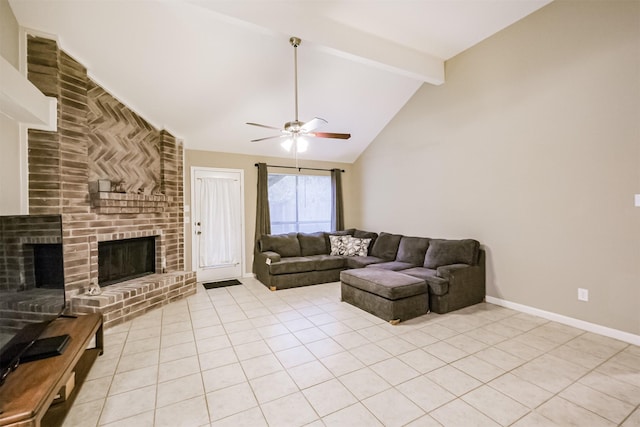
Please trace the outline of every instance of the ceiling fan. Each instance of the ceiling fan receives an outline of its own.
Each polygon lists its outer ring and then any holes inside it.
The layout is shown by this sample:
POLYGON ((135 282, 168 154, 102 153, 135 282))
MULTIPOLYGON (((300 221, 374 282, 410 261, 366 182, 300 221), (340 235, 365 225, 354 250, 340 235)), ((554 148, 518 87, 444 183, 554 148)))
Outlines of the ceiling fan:
POLYGON ((297 48, 301 43, 301 39, 297 37, 292 37, 288 40, 294 49, 294 73, 295 119, 284 124, 283 128, 256 123, 248 122, 245 124, 270 129, 279 130, 281 134, 273 136, 251 140, 251 142, 258 142, 271 139, 282 138, 286 138, 281 145, 288 151, 293 147, 295 153, 304 152, 307 148, 307 141, 303 137, 327 138, 338 139, 349 139, 352 135, 343 133, 321 132, 317 132, 314 130, 328 122, 324 119, 316 117, 307 122, 300 122, 298 116, 298 84, 297 61, 297 48))

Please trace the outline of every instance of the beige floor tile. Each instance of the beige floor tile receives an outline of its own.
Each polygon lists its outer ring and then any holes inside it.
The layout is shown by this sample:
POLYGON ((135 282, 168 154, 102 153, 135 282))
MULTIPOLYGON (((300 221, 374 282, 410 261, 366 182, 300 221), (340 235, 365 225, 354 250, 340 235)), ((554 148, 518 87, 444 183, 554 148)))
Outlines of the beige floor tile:
POLYGON ((80 402, 77 400, 70 409, 63 423, 63 427, 94 426, 98 425, 98 422, 106 399, 98 399, 85 402, 80 402))
POLYGON ((506 373, 505 375, 497 378, 489 383, 490 386, 528 407, 532 409, 537 407, 552 397, 552 393, 536 385, 514 375, 510 373, 506 373))
POLYGON ((212 325, 200 328, 194 329, 194 335, 197 340, 202 340, 204 339, 222 335, 226 335, 226 332, 223 326, 219 324, 215 324, 217 325, 212 325))
POLYGON ((289 375, 284 371, 280 371, 250 380, 250 384, 258 401, 260 404, 274 400, 299 391, 299 389, 289 375))
POLYGON ((171 334, 163 334, 161 337, 161 348, 174 346, 175 345, 192 342, 196 341, 195 340, 193 333, 189 332, 176 332, 171 334))
POLYGON ((517 337, 512 338, 497 344, 495 347, 511 354, 521 359, 528 361, 532 360, 540 356, 546 352, 544 351, 528 345, 525 342, 519 341, 517 337))
POLYGON ((315 356, 304 346, 299 346, 284 350, 275 353, 275 355, 283 366, 286 368, 290 368, 310 361, 316 360, 315 356))
POLYGON ((224 389, 217 390, 206 395, 210 418, 213 421, 219 420, 238 413, 245 411, 258 405, 253 392, 247 381, 224 389))
POLYGON ((392 358, 377 363, 370 366, 370 368, 389 383, 394 386, 402 383, 420 375, 420 373, 397 358, 392 358))
POLYGON ((423 347, 423 349, 432 355, 448 363, 450 363, 468 356, 468 353, 444 341, 441 341, 436 343, 423 347))
POLYGON ((304 389, 328 380, 334 377, 330 371, 321 363, 318 361, 313 361, 288 369, 288 373, 300 389, 304 389))
POLYGON ((269 338, 265 340, 271 349, 271 350, 275 352, 299 346, 302 344, 293 334, 289 333, 269 338))
POLYGON ((159 362, 159 350, 153 350, 121 356, 115 373, 120 373, 132 370, 144 368, 153 365, 157 365, 159 362))
POLYGON ((638 408, 622 423, 622 427, 640 427, 640 408, 638 408))
POLYGON ((625 382, 619 381, 612 377, 608 376, 596 371, 594 371, 581 378, 579 382, 592 388, 607 394, 619 400, 635 405, 640 404, 640 388, 625 382))
POLYGON ((464 336, 470 337, 476 340, 484 343, 488 345, 494 345, 507 339, 507 338, 501 335, 492 332, 483 327, 484 328, 479 328, 466 332, 464 336))
POLYGON ((180 427, 203 426, 209 424, 209 417, 206 399, 204 395, 199 396, 186 400, 179 401, 176 403, 156 409, 155 416, 155 422, 154 427, 180 427))
POLYGON ((358 330, 359 333, 370 341, 372 342, 376 342, 393 336, 393 334, 382 327, 378 325, 374 325, 358 330))
POLYGON ((130 417, 116 421, 112 423, 105 424, 101 424, 101 427, 155 427, 154 420, 154 411, 149 411, 130 417))
POLYGON ((495 347, 490 347, 474 354, 474 356, 503 369, 509 371, 525 363, 527 361, 495 347))
POLYGON ((252 379, 284 369, 274 354, 270 354, 246 360, 241 362, 242 367, 248 379, 252 379))
POLYGON ((417 347, 423 347, 434 343, 439 340, 433 336, 426 333, 417 329, 415 329, 397 336, 417 347))
POLYGON ((361 403, 357 403, 326 416, 322 420, 326 427, 343 427, 347 426, 352 427, 384 427, 361 403))
POLYGON ((202 376, 198 373, 184 377, 182 377, 159 384, 158 384, 157 388, 156 407, 159 408, 170 405, 199 396, 204 396, 205 390, 203 386, 202 376))
POLYGON ((535 412, 531 412, 510 426, 512 427, 564 427, 535 412))
POLYGON ((195 342, 188 342, 190 343, 179 344, 171 347, 161 348, 160 353, 160 363, 163 363, 184 358, 195 355, 197 354, 195 342))
POLYGON ((245 360, 256 357, 264 355, 271 354, 271 350, 264 340, 258 340, 260 341, 251 342, 234 346, 235 352, 239 360, 245 360))
POLYGON ((118 394, 140 388, 151 385, 157 384, 158 370, 157 364, 146 368, 138 369, 129 371, 114 375, 112 383, 108 394, 111 395, 118 394))
POLYGON ((319 324, 319 328, 326 334, 331 337, 335 337, 335 336, 353 331, 353 329, 340 321, 329 323, 320 325, 319 324))
POLYGON ((210 424, 213 427, 267 427, 267 423, 260 409, 256 407, 219 420, 214 421, 210 424))
POLYGON ((100 418, 100 423, 105 424, 130 417, 136 415, 155 409, 156 391, 156 386, 152 385, 127 392, 111 396, 106 399, 100 418))
POLYGON ((615 424, 600 416, 560 397, 556 396, 551 399, 540 406, 536 411, 545 417, 560 425, 570 425, 581 426, 598 427, 602 426, 604 427, 615 426, 615 424))
POLYGON ((233 363, 238 361, 236 354, 233 348, 230 347, 222 349, 198 354, 198 359, 200 363, 200 369, 203 371, 233 363))
POLYGON ((340 376, 339 379, 351 392, 355 396, 360 400, 362 400, 388 389, 391 388, 391 385, 369 368, 363 368, 356 371, 340 376))
POLYGON ((180 359, 165 363, 159 365, 158 372, 158 383, 200 372, 201 371, 199 361, 197 356, 192 356, 182 359, 180 359))
POLYGON ((344 352, 344 348, 331 338, 327 338, 312 342, 306 344, 307 349, 311 351, 315 356, 315 357, 319 359, 339 353, 344 352))
POLYGON ((304 344, 308 344, 313 342, 322 340, 329 337, 320 328, 314 327, 315 328, 310 328, 295 332, 294 334, 299 341, 304 344))
POLYGON ((549 354, 569 362, 585 367, 585 368, 592 369, 603 363, 606 359, 588 352, 582 351, 568 345, 563 345, 550 351, 549 354))
POLYGON ((243 369, 239 363, 235 363, 226 365, 202 372, 202 380, 204 384, 204 388, 207 393, 241 383, 246 382, 247 378, 243 369))
POLYGON ((635 409, 635 405, 630 404, 617 399, 599 391, 579 383, 575 383, 562 391, 559 396, 599 415, 617 424, 621 423, 635 409))
POLYGON ((480 386, 482 383, 461 371, 449 365, 448 365, 425 374, 425 376, 458 397, 480 386))
POLYGON ((419 407, 398 391, 392 388, 375 395, 364 400, 362 402, 371 413, 387 427, 402 426, 426 414, 419 407))
POLYGON ((343 351, 343 352, 331 355, 320 359, 323 365, 329 369, 333 375, 338 376, 357 370, 365 366, 359 359, 358 359, 350 353, 343 351))
POLYGON ((131 341, 127 340, 122 351, 122 355, 126 355, 143 352, 154 350, 159 350, 160 346, 160 336, 156 336, 154 337, 131 341))
MULTIPOLYGON (((138 340, 152 338, 161 336, 162 327, 158 324, 153 326, 141 329, 134 329, 130 331, 126 336, 126 340, 129 342, 137 341, 138 340)), ((110 340, 112 338, 109 336, 110 340)))
POLYGON ((433 411, 429 415, 435 419, 445 427, 459 427, 463 426, 468 427, 474 426, 481 427, 498 427, 500 425, 470 405, 460 399, 456 399, 433 411))
POLYGON ((393 356, 385 350, 373 343, 370 343, 350 350, 351 355, 352 354, 362 362, 366 365, 370 365, 388 359, 393 356))
POLYGON ((303 390, 302 392, 318 414, 322 417, 337 411, 353 404, 358 401, 349 391, 345 386, 336 379, 333 379, 328 381, 321 383, 303 390))
POLYGON ((481 359, 472 355, 465 358, 454 361, 451 365, 484 383, 488 382, 505 373, 506 371, 481 359))
POLYGON ((434 382, 424 376, 420 376, 397 386, 396 388, 425 411, 429 412, 455 399, 457 397, 434 382))
POLYGON ((483 349, 488 347, 488 345, 471 337, 466 334, 462 334, 443 340, 447 343, 463 351, 468 354, 472 354, 477 352, 483 349))
POLYGON ((88 402, 96 400, 103 400, 107 397, 109 388, 111 384, 112 378, 110 377, 102 377, 94 380, 86 381, 82 384, 82 387, 76 397, 74 405, 88 402))
POLYGON ((267 403, 262 406, 262 410, 267 421, 270 426, 302 426, 310 423, 319 418, 317 414, 302 394, 299 392, 267 403))
POLYGON ((400 355, 399 354, 398 358, 414 369, 423 374, 431 371, 445 365, 445 362, 421 349, 417 349, 400 355))
POLYGON ((350 350, 370 343, 370 341, 355 331, 351 331, 333 336, 333 339, 338 343, 345 349, 350 350))
POLYGON ((527 407, 519 403, 503 394, 488 386, 484 385, 474 390, 461 397, 464 401, 491 418, 493 420, 504 426, 511 424, 525 415, 530 411, 527 407))

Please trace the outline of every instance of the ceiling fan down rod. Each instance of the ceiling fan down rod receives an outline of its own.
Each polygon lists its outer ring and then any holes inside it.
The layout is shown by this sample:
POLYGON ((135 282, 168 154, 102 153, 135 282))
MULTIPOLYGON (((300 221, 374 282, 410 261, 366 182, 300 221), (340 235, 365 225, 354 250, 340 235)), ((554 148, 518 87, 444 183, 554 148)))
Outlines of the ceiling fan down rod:
POLYGON ((297 37, 291 37, 289 41, 294 48, 294 85, 295 107, 295 119, 296 125, 299 121, 298 114, 298 81, 297 58, 297 48, 301 43, 301 39, 297 37))

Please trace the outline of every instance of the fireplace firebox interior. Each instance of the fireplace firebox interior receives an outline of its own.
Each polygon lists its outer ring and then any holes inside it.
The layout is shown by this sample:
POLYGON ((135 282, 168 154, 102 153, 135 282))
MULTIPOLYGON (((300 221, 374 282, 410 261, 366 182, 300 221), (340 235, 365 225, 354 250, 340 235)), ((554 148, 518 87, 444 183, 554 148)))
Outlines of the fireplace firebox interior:
POLYGON ((127 239, 102 242, 98 242, 98 260, 99 286, 107 286, 151 274, 156 273, 155 237, 142 237, 144 238, 127 239))

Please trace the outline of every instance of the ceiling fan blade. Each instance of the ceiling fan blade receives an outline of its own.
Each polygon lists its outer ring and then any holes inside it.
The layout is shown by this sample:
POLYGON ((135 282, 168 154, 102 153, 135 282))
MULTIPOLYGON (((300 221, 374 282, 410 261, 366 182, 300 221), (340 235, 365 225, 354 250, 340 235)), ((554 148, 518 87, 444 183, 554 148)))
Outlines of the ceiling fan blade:
POLYGON ((250 142, 258 142, 271 139, 281 138, 289 135, 279 135, 277 136, 273 136, 256 139, 251 140, 250 142))
POLYGON ((315 137, 323 138, 342 139, 349 139, 351 136, 351 134, 340 133, 320 132, 314 132, 312 133, 307 133, 307 135, 315 137))
POLYGON ((309 132, 317 128, 322 125, 327 124, 326 120, 321 118, 315 117, 315 118, 307 122, 301 127, 301 131, 304 133, 309 132))
POLYGON ((245 123, 248 125, 256 126, 269 129, 282 130, 281 128, 272 126, 249 122, 245 123))

